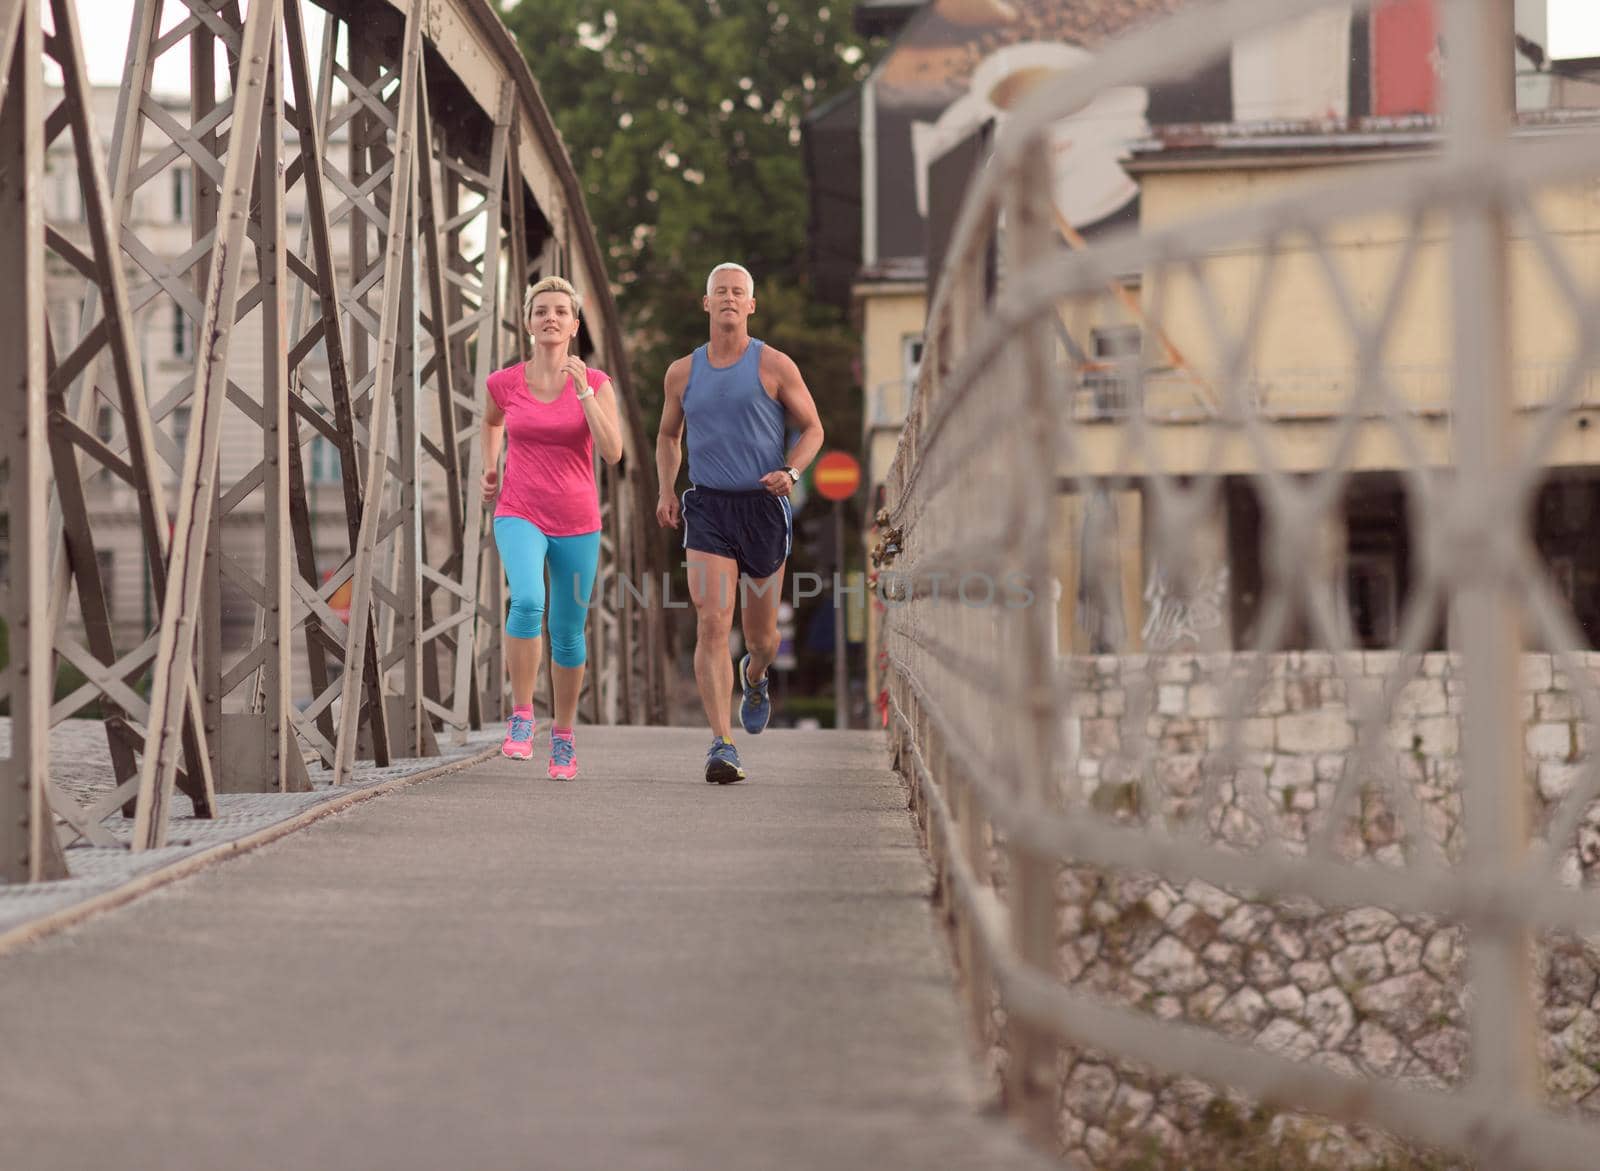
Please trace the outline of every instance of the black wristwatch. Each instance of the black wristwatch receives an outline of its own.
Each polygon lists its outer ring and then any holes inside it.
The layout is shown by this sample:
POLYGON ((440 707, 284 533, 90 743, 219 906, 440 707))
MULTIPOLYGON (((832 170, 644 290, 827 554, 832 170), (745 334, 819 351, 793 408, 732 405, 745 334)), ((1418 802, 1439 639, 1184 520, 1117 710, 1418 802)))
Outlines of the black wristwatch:
POLYGON ((786 466, 780 469, 788 474, 791 479, 792 484, 797 484, 800 477, 800 472, 791 466, 786 466))

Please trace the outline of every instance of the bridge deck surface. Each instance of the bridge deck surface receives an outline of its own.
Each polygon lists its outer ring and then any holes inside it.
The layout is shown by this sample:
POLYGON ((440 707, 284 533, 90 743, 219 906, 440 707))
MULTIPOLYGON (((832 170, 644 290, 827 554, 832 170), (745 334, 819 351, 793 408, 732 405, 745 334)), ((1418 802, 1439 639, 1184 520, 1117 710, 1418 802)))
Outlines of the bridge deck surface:
POLYGON ((0 959, 0 1168, 440 1168, 665 1169, 1047 1167, 1004 1122, 982 1112, 945 944, 928 909, 929 875, 879 734, 776 731, 740 741, 751 781, 722 789, 698 779, 706 734, 688 729, 582 729, 583 781, 553 784, 535 767, 501 761, 392 793, 0 959))

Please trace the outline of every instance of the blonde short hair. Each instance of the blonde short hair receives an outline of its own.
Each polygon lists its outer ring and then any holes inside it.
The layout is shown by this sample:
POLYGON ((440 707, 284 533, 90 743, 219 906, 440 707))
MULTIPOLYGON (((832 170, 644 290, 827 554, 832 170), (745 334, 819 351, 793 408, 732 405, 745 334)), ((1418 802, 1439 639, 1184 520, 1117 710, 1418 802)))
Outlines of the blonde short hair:
POLYGON ((527 329, 535 299, 538 295, 548 292, 559 292, 567 294, 570 300, 574 317, 581 317, 583 297, 569 281, 559 276, 546 276, 527 288, 525 293, 523 307, 525 328, 527 329))

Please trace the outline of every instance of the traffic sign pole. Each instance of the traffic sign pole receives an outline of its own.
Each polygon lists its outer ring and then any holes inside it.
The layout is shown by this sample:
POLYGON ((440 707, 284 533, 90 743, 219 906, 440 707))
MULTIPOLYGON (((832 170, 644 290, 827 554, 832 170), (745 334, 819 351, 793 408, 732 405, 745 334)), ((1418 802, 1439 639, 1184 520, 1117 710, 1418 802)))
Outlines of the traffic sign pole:
POLYGON ((834 683, 836 710, 835 727, 842 730, 849 727, 849 704, 846 656, 847 650, 845 617, 841 610, 837 586, 845 578, 845 536, 844 503, 841 499, 833 502, 835 526, 836 560, 835 590, 833 595, 834 617, 834 683))
MULTIPOLYGON (((844 581, 846 566, 844 503, 854 495, 860 485, 860 468, 858 462, 846 452, 833 451, 823 455, 814 467, 813 482, 819 494, 833 502, 836 549, 837 582, 844 581)), ((847 644, 845 616, 840 613, 840 600, 836 590, 834 596, 834 681, 836 716, 835 725, 839 730, 849 727, 848 709, 847 644)))

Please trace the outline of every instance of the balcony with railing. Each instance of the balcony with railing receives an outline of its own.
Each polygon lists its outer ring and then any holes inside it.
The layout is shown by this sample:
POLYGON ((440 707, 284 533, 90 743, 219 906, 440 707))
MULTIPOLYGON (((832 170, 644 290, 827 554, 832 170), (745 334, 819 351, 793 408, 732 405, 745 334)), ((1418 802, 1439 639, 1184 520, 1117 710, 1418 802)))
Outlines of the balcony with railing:
MULTIPOLYGON (((1074 419, 1087 423, 1122 420, 1140 411, 1147 422, 1194 423, 1246 413, 1266 419, 1287 421, 1344 418, 1353 414, 1374 419, 1400 411, 1418 417, 1446 417, 1451 411, 1453 385, 1447 365, 1384 367, 1376 383, 1368 389, 1359 369, 1285 369, 1249 372, 1230 395, 1222 372, 1169 367, 1136 368, 1129 362, 1093 362, 1067 372, 1065 379, 1074 398, 1074 419)), ((1535 411, 1556 406, 1565 410, 1600 406, 1600 370, 1573 372, 1564 364, 1525 362, 1511 369, 1513 401, 1520 411, 1535 411)))
POLYGON ((905 423, 908 409, 915 392, 915 378, 908 377, 888 380, 879 383, 867 391, 864 414, 866 431, 870 434, 888 430, 898 431, 905 423))

